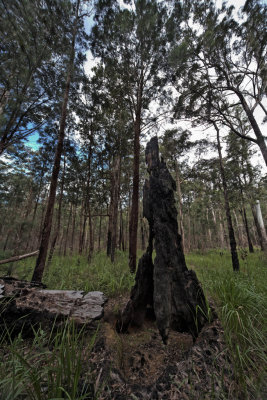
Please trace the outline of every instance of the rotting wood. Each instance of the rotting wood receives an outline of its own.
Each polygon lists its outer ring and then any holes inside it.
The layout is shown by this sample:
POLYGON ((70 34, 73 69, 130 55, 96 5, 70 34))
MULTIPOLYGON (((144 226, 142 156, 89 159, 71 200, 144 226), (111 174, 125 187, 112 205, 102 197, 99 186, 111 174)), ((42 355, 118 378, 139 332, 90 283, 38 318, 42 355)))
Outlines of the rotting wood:
POLYGON ((181 242, 181 237, 178 233, 177 214, 174 196, 175 182, 171 176, 164 161, 159 159, 158 139, 154 137, 146 146, 146 162, 148 166, 149 180, 145 180, 143 200, 143 212, 149 223, 149 244, 146 252, 140 260, 134 286, 131 292, 130 299, 117 322, 116 327, 118 332, 126 332, 130 324, 141 325, 148 307, 154 311, 158 327, 164 343, 167 343, 169 328, 182 332, 190 332, 195 339, 207 320, 208 310, 206 301, 201 287, 197 279, 195 272, 187 269, 181 242), (153 245, 156 251, 156 257, 153 265, 152 257, 153 245))
POLYGON ((19 261, 23 259, 37 255, 39 252, 39 250, 26 254, 17 256, 14 256, 10 258, 2 260, 0 260, 0 265, 12 262, 19 261))
POLYGON ((86 293, 82 291, 64 290, 47 290, 44 285, 32 282, 22 281, 12 278, 4 277, 0 279, 0 296, 1 300, 0 327, 15 324, 18 331, 25 324, 29 326, 38 323, 50 324, 55 318, 59 321, 67 317, 78 325, 89 324, 94 321, 102 318, 104 310, 103 307, 107 299, 102 292, 97 291, 86 293))

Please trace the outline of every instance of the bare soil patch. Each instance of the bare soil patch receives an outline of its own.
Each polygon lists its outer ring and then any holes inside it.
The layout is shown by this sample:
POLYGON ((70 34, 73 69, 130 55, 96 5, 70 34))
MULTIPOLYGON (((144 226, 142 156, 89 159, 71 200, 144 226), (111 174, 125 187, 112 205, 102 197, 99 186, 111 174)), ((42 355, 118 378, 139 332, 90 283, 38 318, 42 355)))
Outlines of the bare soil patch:
POLYGON ((115 328, 116 318, 127 302, 128 296, 121 296, 114 299, 110 299, 105 306, 105 314, 91 358, 96 383, 95 392, 99 391, 99 398, 105 400, 128 400, 132 399, 175 400, 236 399, 240 398, 233 385, 233 370, 223 337, 223 331, 219 320, 215 318, 212 322, 204 327, 194 344, 190 334, 171 331, 168 344, 164 345, 154 320, 148 317, 142 327, 131 327, 128 334, 118 334, 115 328))

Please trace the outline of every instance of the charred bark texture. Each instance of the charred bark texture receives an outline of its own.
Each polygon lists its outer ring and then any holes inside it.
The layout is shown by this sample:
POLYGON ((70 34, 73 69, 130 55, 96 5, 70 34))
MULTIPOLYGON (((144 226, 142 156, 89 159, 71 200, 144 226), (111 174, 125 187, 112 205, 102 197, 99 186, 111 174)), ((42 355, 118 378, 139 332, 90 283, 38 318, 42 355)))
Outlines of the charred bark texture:
POLYGON ((175 183, 168 170, 164 161, 159 159, 158 141, 155 136, 147 145, 146 152, 146 160, 150 177, 144 184, 143 212, 149 223, 150 232, 148 249, 139 262, 135 285, 132 289, 130 299, 120 318, 117 322, 117 330, 124 333, 130 324, 141 324, 148 306, 152 306, 156 319, 158 328, 164 342, 167 343, 169 328, 182 332, 190 332, 195 339, 207 319, 207 304, 201 287, 194 272, 187 269, 181 242, 181 237, 178 233, 177 214, 174 197, 175 183), (153 243, 156 251, 156 257, 153 265, 152 259, 153 243))

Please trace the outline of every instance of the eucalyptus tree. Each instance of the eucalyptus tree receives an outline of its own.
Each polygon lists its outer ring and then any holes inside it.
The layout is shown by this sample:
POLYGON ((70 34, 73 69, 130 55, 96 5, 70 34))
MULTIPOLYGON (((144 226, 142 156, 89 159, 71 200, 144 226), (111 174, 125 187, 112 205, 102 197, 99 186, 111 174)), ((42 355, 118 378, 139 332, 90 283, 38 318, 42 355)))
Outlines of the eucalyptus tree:
POLYGON ((92 30, 91 39, 92 52, 95 57, 99 57, 103 65, 106 74, 110 76, 113 81, 114 91, 114 100, 129 110, 132 119, 134 142, 132 205, 129 228, 129 268, 134 273, 136 266, 136 261, 139 197, 140 134, 152 100, 158 98, 165 82, 163 67, 165 63, 167 50, 165 36, 164 23, 166 14, 163 5, 155 0, 136 0, 124 2, 124 7, 120 7, 118 1, 114 0, 101 1, 97 3, 95 19, 96 23, 92 30))
POLYGON ((9 146, 20 142, 34 132, 42 127, 51 116, 56 100, 56 89, 61 84, 62 68, 62 59, 69 45, 68 28, 67 21, 72 5, 70 0, 59 0, 55 1, 45 0, 0 0, 0 49, 0 155, 9 146))
MULTIPOLYGON (((67 20, 69 29, 68 36, 70 43, 65 59, 65 72, 66 76, 65 85, 62 95, 62 105, 60 115, 57 143, 49 193, 46 213, 44 221, 41 241, 38 256, 32 278, 32 280, 38 282, 42 280, 45 264, 51 230, 53 213, 57 186, 58 177, 60 169, 60 164, 64 141, 68 110, 69 95, 72 81, 75 62, 75 54, 79 59, 80 54, 77 50, 77 43, 80 47, 83 43, 82 38, 84 31, 84 26, 83 22, 85 14, 83 7, 87 3, 82 0, 77 0, 73 3, 70 2, 70 12, 67 20)), ((66 21, 62 21, 62 23, 66 23, 66 21)))
POLYGON ((247 215, 247 206, 250 206, 259 239, 262 249, 264 249, 264 241, 262 237, 261 232, 258 226, 257 219, 254 210, 254 206, 258 198, 262 198, 260 184, 262 177, 261 169, 259 167, 252 164, 251 159, 255 152, 255 151, 252 147, 250 142, 242 140, 241 138, 236 138, 235 133, 229 132, 227 139, 227 163, 226 165, 227 169, 228 183, 231 193, 231 200, 235 207, 239 209, 241 214, 247 237, 248 244, 250 252, 253 252, 253 247, 251 237, 251 230, 249 226, 249 219, 247 215))
POLYGON ((261 23, 261 32, 266 35, 266 5, 260 5, 259 1, 249 2, 257 5, 244 21, 236 20, 233 16, 233 6, 227 7, 225 1, 219 9, 213 0, 199 1, 184 1, 182 6, 174 8, 174 12, 179 14, 176 18, 184 21, 177 30, 175 25, 170 26, 174 32, 172 38, 172 49, 170 53, 170 62, 173 67, 173 80, 179 93, 179 100, 175 108, 176 116, 184 116, 195 119, 199 123, 203 122, 202 117, 211 119, 230 128, 236 135, 257 144, 260 150, 267 165, 267 149, 264 135, 255 116, 255 110, 260 108, 266 115, 266 110, 263 104, 263 100, 266 95, 266 41, 263 36, 259 35, 258 29, 251 29, 260 19, 261 23), (245 117, 255 137, 240 130, 240 119, 245 117), (237 106, 241 106, 242 114, 236 112, 237 106))

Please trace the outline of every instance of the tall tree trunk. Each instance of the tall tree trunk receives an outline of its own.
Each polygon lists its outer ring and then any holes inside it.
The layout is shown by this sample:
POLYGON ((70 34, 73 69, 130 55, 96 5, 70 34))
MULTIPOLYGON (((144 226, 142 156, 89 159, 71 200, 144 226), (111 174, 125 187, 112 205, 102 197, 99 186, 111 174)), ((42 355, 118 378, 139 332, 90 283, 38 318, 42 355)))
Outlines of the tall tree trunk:
POLYGON ((257 139, 257 143, 260 149, 266 164, 267 166, 267 148, 266 144, 265 139, 252 112, 243 95, 239 90, 234 90, 236 94, 239 98, 245 112, 249 120, 253 130, 257 139))
POLYGON ((247 239, 249 250, 250 253, 254 253, 254 250, 250 235, 248 224, 246 212, 244 204, 241 210, 240 209, 242 217, 246 233, 247 239))
POLYGON ((108 241, 107 244, 107 255, 110 256, 112 262, 114 262, 115 256, 115 251, 117 243, 117 235, 118 213, 119 201, 120 179, 120 172, 121 156, 115 156, 113 162, 112 174, 111 179, 111 197, 109 213, 108 241))
POLYGON ((183 251, 184 251, 184 231, 183 212, 183 206, 182 202, 181 185, 180 176, 179 165, 177 159, 175 159, 175 167, 176 181, 178 198, 179 208, 179 222, 181 238, 181 243, 183 251))
POLYGON ((224 246, 224 237, 225 239, 224 231, 224 227, 222 222, 222 218, 219 210, 219 234, 220 242, 220 246, 223 250, 224 246))
POLYGON ((101 242, 102 226, 102 208, 100 211, 99 221, 99 225, 98 240, 98 252, 100 252, 101 248, 101 242))
POLYGON ((262 237, 262 233, 259 225, 256 213, 256 211, 255 207, 251 202, 250 205, 254 221, 254 225, 255 224, 258 237, 259 242, 261 249, 261 251, 267 250, 267 246, 265 250, 264 245, 264 241, 262 237))
POLYGON ((59 199, 58 204, 58 209, 56 225, 54 234, 50 247, 50 249, 46 268, 47 266, 48 269, 51 264, 57 240, 59 235, 61 222, 62 198, 63 199, 64 180, 65 176, 65 168, 66 164, 65 159, 65 155, 64 157, 64 162, 62 179, 61 183, 59 199))
POLYGON ((89 202, 88 207, 88 219, 89 237, 89 241, 88 258, 87 256, 88 262, 92 262, 91 261, 93 255, 94 247, 94 238, 93 225, 91 211, 91 207, 89 202))
POLYGON ((255 211, 256 217, 261 234, 262 242, 264 250, 266 251, 267 247, 267 236, 266 232, 262 215, 261 210, 260 204, 259 200, 256 200, 255 209, 255 211))
POLYGON ((85 207, 84 209, 83 207, 82 212, 80 219, 80 230, 79 247, 79 254, 81 255, 83 253, 84 243, 85 231, 87 219, 87 215, 85 215, 85 207))
POLYGON ((64 96, 63 100, 57 146, 54 163, 47 207, 42 234, 41 242, 39 250, 39 253, 32 278, 32 281, 41 282, 45 266, 52 224, 53 213, 56 193, 57 184, 60 167, 61 156, 63 151, 63 146, 65 134, 65 130, 67 114, 67 108, 71 81, 75 55, 75 44, 77 32, 80 0, 77 0, 76 7, 76 12, 73 30, 71 48, 69 63, 64 96))
POLYGON ((228 227, 228 229, 230 245, 232 260, 232 264, 234 272, 235 271, 239 271, 240 268, 235 237, 232 221, 229 202, 228 197, 228 192, 226 179, 224 169, 221 147, 220 139, 219 130, 216 124, 217 123, 213 123, 214 126, 217 134, 217 146, 219 157, 220 170, 221 174, 223 189, 225 204, 225 209, 228 227))
POLYGON ((126 250, 125 247, 125 239, 124 226, 123 215, 122 204, 120 204, 120 231, 119 248, 124 252, 126 250))
POLYGON ((75 202, 73 215, 72 224, 72 232, 71 236, 70 251, 71 255, 73 254, 74 244, 74 240, 76 224, 76 215, 77 203, 75 202))
POLYGON ((232 211, 234 218, 235 221, 237 234, 238 238, 239 246, 244 246, 245 242, 243 232, 242 227, 238 220, 237 214, 236 214, 235 210, 232 210, 232 211))
POLYGON ((68 220, 67 224, 67 228, 65 237, 64 248, 64 253, 63 251, 64 256, 66 256, 67 250, 67 246, 68 238, 70 223, 72 215, 73 204, 71 202, 71 206, 70 208, 68 220))
POLYGON ((136 114, 136 117, 134 127, 134 150, 133 173, 133 181, 132 204, 130 217, 129 228, 129 267, 131 273, 135 273, 136 268, 137 246, 138 221, 139 207, 139 175, 140 153, 140 144, 141 122, 141 104, 140 104, 136 114))

